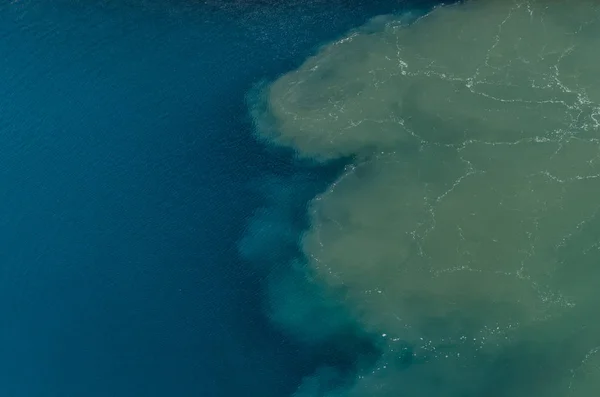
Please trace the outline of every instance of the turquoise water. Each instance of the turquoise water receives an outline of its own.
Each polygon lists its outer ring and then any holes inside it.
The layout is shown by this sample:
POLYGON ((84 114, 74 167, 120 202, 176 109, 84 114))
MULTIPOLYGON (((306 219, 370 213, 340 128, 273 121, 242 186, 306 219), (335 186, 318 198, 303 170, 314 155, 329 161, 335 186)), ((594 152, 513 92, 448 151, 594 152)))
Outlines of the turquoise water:
POLYGON ((296 162, 288 152, 268 147, 255 140, 246 97, 256 83, 297 67, 320 44, 335 38, 370 17, 399 9, 395 2, 333 2, 253 4, 242 2, 128 1, 122 2, 44 1, 25 0, 0 4, 0 304, 0 393, 3 397, 104 396, 289 396, 305 376, 324 364, 347 367, 353 358, 346 347, 323 345, 307 348, 300 339, 275 326, 265 313, 264 288, 266 274, 293 252, 305 219, 304 203, 326 186, 337 168, 323 169, 296 162), (257 226, 255 210, 266 205, 271 231, 257 226), (265 245, 279 247, 265 258, 265 245), (268 203, 274 197, 278 204, 271 214, 268 203))

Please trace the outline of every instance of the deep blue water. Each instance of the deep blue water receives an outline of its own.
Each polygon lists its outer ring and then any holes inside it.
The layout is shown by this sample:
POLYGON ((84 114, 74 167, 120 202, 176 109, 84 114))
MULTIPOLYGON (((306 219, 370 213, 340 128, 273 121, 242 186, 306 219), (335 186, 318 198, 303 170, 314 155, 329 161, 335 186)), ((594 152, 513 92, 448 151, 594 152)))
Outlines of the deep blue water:
POLYGON ((374 16, 406 7, 397 2, 380 1, 267 2, 124 1, 110 2, 20 0, 0 4, 0 322, 0 397, 136 396, 288 396, 304 374, 311 373, 323 355, 306 351, 301 345, 271 326, 262 309, 260 287, 266 271, 239 256, 238 244, 254 210, 265 204, 258 185, 266 178, 299 180, 307 200, 331 173, 296 164, 289 153, 281 153, 254 140, 244 95, 261 79, 275 77, 299 64, 315 47, 374 16))

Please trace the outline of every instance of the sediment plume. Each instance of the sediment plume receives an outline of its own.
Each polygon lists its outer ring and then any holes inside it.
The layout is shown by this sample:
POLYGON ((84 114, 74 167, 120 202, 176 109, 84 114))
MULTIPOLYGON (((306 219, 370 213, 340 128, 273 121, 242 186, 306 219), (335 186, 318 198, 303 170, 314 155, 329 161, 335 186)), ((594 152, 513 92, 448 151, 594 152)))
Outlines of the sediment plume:
POLYGON ((473 0, 439 7, 415 19, 387 16, 326 45, 299 67, 267 85, 256 99, 253 113, 260 138, 295 150, 298 156, 325 163, 337 159, 350 159, 344 173, 309 205, 309 226, 302 236, 295 275, 320 293, 308 293, 285 277, 273 278, 274 292, 280 279, 295 287, 282 289, 288 294, 303 290, 302 303, 314 296, 330 303, 328 310, 345 318, 300 323, 293 296, 278 295, 277 323, 288 323, 305 335, 334 335, 337 329, 355 326, 379 349, 378 359, 362 363, 332 387, 320 372, 307 379, 295 397, 385 397, 389 396, 490 397, 590 397, 600 392, 600 321, 596 316, 600 294, 600 38, 600 6, 596 1, 511 0, 473 0))

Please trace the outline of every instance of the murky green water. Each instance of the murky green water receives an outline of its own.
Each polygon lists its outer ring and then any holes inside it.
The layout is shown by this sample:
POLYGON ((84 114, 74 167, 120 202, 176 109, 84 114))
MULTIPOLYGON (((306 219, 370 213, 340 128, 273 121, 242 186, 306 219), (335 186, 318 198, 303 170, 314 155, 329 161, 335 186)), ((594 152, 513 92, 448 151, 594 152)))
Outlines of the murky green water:
POLYGON ((591 397, 600 394, 600 5, 594 1, 544 1, 474 0, 439 8, 413 22, 404 17, 385 17, 322 48, 313 58, 271 84, 265 91, 266 114, 256 115, 266 137, 298 151, 298 155, 324 161, 351 155, 354 160, 345 173, 311 204, 311 225, 301 244, 314 283, 337 299, 361 329, 372 335, 382 354, 375 364, 363 365, 346 385, 324 394, 308 384, 297 396, 472 396, 591 397))

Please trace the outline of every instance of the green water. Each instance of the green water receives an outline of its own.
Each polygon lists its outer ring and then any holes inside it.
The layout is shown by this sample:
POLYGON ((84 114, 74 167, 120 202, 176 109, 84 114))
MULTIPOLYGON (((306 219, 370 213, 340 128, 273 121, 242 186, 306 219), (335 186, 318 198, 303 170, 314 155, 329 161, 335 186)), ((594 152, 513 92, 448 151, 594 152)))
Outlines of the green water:
MULTIPOLYGON (((404 17, 383 17, 321 48, 312 59, 267 86, 255 119, 265 138, 296 150, 299 156, 325 161, 348 156, 353 159, 346 172, 310 205, 311 224, 302 241, 303 258, 311 284, 340 304, 349 321, 370 337, 381 353, 376 361, 363 364, 345 385, 324 392, 318 387, 320 374, 308 379, 296 396, 431 396, 592 397, 600 393, 600 321, 598 317, 600 268, 600 6, 594 1, 514 1, 475 0, 438 8, 414 21, 404 17)), ((304 334, 321 332, 304 325, 304 334)))

